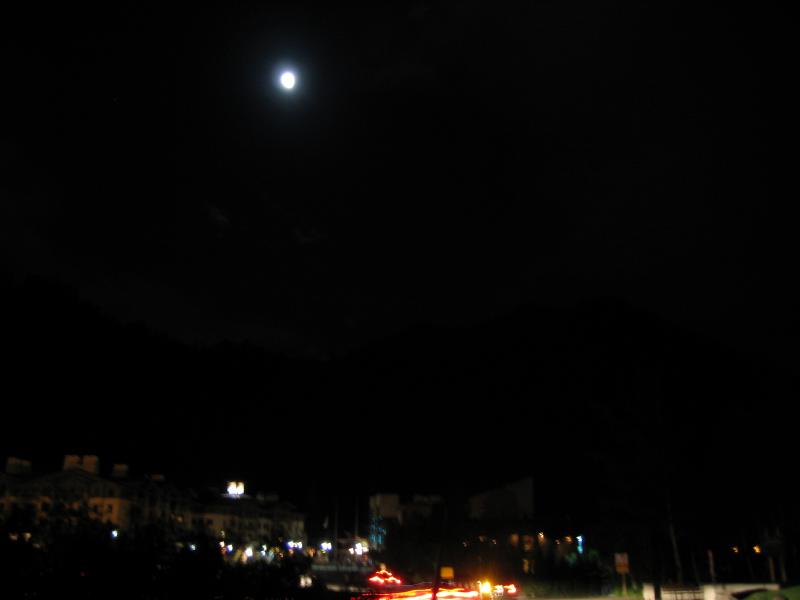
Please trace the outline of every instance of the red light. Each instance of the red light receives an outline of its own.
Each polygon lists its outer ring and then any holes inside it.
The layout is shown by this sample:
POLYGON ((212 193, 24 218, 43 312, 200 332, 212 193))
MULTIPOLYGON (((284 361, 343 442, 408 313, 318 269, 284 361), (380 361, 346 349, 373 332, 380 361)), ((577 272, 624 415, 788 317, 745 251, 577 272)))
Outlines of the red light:
POLYGON ((399 585, 403 582, 398 578, 394 577, 392 573, 385 570, 382 570, 375 573, 375 575, 367 580, 382 585, 387 583, 399 585))
MULTIPOLYGON (((382 600, 433 600, 433 593, 432 588, 424 588, 391 593, 379 595, 382 600)), ((440 588, 436 596, 437 600, 457 598, 476 598, 479 592, 472 590, 467 590, 463 588, 440 588)))
POLYGON ((515 585, 512 584, 504 586, 505 589, 508 594, 513 595, 517 593, 517 589, 515 585))

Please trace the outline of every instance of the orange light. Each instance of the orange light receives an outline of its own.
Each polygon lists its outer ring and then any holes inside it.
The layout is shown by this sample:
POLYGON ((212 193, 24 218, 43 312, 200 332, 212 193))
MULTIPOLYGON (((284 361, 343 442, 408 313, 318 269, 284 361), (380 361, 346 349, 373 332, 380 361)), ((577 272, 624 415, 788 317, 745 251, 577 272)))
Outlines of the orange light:
MULTIPOLYGON (((426 588, 383 594, 381 594, 377 597, 387 600, 433 600, 432 588, 426 588)), ((479 592, 472 590, 467 590, 463 588, 440 588, 436 596, 437 600, 452 598, 476 598, 479 592)))
POLYGON ((374 576, 367 580, 381 585, 386 583, 399 585, 403 582, 398 578, 394 577, 392 573, 386 570, 382 570, 377 572, 374 576))
POLYGON ((517 593, 517 589, 515 585, 511 584, 509 585, 504 586, 507 593, 512 595, 517 593))
POLYGON ((757 545, 753 547, 753 551, 757 554, 761 554, 762 550, 760 546, 758 545, 757 545))
POLYGON ((456 588, 452 589, 440 589, 437 594, 437 598, 473 598, 478 596, 478 592, 473 590, 469 591, 462 588, 456 588))

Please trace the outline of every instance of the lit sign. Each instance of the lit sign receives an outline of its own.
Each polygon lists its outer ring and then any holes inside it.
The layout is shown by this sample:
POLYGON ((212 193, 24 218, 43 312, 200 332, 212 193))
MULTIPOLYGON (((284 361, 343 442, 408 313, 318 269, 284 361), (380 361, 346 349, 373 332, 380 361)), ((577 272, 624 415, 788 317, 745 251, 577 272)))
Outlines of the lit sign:
POLYGON ((227 493, 232 496, 240 496, 244 495, 244 482, 236 481, 229 481, 227 489, 227 493))
POLYGON ((518 591, 514 584, 502 585, 493 585, 488 581, 478 581, 477 584, 478 589, 482 595, 486 595, 490 597, 494 597, 506 595, 516 595, 518 591))
POLYGON ((375 573, 373 577, 369 578, 369 581, 375 583, 383 585, 384 584, 393 584, 398 585, 403 582, 398 578, 394 577, 392 573, 384 569, 375 573))

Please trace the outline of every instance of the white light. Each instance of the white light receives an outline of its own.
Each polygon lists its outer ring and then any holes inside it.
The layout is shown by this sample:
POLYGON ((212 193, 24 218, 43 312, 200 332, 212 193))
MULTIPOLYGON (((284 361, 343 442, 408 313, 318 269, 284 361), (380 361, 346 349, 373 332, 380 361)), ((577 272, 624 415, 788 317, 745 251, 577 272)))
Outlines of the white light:
POLYGON ((296 83, 296 78, 294 74, 290 71, 286 71, 280 76, 280 80, 281 84, 285 89, 289 90, 293 89, 296 83))
POLYGON ((228 484, 227 491, 229 495, 234 496, 240 496, 244 494, 244 482, 230 481, 228 484))
POLYGON ((227 551, 230 553, 233 552, 233 545, 228 545, 227 547, 227 551))
POLYGON ((191 551, 195 551, 196 549, 196 545, 191 543, 189 547, 191 551))
POLYGON ((248 558, 252 558, 253 555, 253 551, 251 547, 249 547, 245 550, 245 554, 248 558))
POLYGON ((111 536, 114 540, 115 539, 117 538, 119 534, 118 529, 117 531, 116 529, 111 531, 111 536))

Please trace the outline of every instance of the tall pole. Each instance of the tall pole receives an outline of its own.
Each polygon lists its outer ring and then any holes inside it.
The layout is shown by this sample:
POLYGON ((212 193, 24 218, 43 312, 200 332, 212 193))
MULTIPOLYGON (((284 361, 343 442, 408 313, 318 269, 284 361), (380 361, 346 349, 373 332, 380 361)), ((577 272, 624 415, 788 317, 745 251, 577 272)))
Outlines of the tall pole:
POLYGON ((682 563, 678 547, 677 538, 672 511, 672 507, 669 495, 669 490, 667 490, 667 504, 668 526, 669 534, 672 547, 674 564, 675 564, 677 582, 681 584, 683 583, 683 570, 682 563))
POLYGON ((436 600, 439 590, 441 582, 441 569, 443 545, 444 544, 447 525, 447 506, 445 502, 443 506, 444 511, 443 515, 442 532, 440 539, 434 566, 434 574, 431 599, 436 600))
POLYGON ((335 562, 338 557, 338 496, 336 496, 334 500, 335 504, 334 509, 334 529, 333 531, 334 535, 332 553, 335 562))
POLYGON ((745 556, 746 564, 748 570, 748 574, 751 582, 755 580, 755 576, 753 566, 745 537, 742 530, 742 542, 741 546, 743 550, 745 556))
POLYGON ((707 552, 708 556, 710 578, 712 583, 716 583, 716 575, 714 559, 713 551, 710 548, 707 552))

